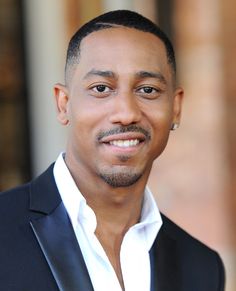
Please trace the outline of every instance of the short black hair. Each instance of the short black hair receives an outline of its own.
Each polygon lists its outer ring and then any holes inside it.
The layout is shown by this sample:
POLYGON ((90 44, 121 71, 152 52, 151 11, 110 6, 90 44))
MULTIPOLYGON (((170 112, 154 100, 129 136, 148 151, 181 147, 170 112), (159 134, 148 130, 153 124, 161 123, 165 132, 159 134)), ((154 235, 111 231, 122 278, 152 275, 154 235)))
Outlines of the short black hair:
POLYGON ((115 10, 102 14, 86 23, 73 35, 69 43, 67 53, 65 73, 66 73, 66 80, 67 78, 67 72, 70 66, 79 63, 80 45, 81 41, 88 35, 93 32, 101 30, 118 26, 122 26, 139 30, 144 32, 148 32, 153 34, 159 38, 163 43, 165 47, 167 56, 167 60, 171 67, 175 76, 176 73, 176 66, 175 55, 172 43, 164 32, 154 23, 150 20, 140 14, 133 11, 125 10, 115 10))

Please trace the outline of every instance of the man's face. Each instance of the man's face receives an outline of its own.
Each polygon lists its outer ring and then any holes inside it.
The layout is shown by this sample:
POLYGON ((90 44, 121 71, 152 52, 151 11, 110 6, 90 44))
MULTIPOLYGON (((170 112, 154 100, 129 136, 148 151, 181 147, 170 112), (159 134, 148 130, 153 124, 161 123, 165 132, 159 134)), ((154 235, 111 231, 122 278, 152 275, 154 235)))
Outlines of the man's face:
POLYGON ((67 119, 70 127, 66 155, 66 160, 70 168, 70 163, 74 170, 95 181, 100 178, 112 187, 120 187, 129 186, 141 179, 147 180, 153 162, 161 153, 165 147, 168 139, 170 129, 173 122, 179 122, 182 94, 181 89, 175 89, 173 78, 170 66, 167 62, 166 52, 163 43, 154 35, 134 29, 120 27, 101 30, 90 34, 82 40, 79 63, 73 73, 67 88, 59 85, 55 88, 59 113, 59 119, 64 124, 67 119))

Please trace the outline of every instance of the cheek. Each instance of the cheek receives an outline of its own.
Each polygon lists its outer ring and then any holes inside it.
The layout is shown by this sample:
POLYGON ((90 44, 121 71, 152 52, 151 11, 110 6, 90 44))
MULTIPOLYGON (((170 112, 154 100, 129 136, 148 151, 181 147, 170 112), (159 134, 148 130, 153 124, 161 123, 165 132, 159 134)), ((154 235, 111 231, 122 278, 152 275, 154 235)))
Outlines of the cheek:
POLYGON ((156 155, 159 155, 164 149, 167 143, 169 136, 170 130, 172 123, 172 110, 169 106, 169 108, 165 110, 159 110, 157 109, 152 111, 152 114, 149 115, 149 121, 151 125, 152 131, 152 139, 153 143, 152 152, 153 150, 156 155))
POLYGON ((70 105, 70 114, 73 119, 76 123, 89 121, 93 122, 93 120, 98 119, 106 112, 107 114, 105 99, 100 98, 96 98, 90 95, 84 90, 85 91, 81 91, 75 96, 73 96, 70 105))
POLYGON ((171 127, 173 116, 173 107, 169 105, 171 104, 165 104, 167 105, 159 106, 153 106, 152 110, 149 111, 148 117, 149 121, 156 132, 163 133, 168 132, 171 127))
POLYGON ((102 122, 99 121, 102 119, 102 111, 101 113, 102 108, 99 109, 92 104, 90 104, 87 102, 77 102, 77 104, 73 104, 71 108, 70 121, 69 125, 70 125, 69 131, 70 139, 73 143, 74 148, 78 147, 78 151, 83 148, 84 152, 93 147, 96 143, 96 134, 98 125, 102 122))

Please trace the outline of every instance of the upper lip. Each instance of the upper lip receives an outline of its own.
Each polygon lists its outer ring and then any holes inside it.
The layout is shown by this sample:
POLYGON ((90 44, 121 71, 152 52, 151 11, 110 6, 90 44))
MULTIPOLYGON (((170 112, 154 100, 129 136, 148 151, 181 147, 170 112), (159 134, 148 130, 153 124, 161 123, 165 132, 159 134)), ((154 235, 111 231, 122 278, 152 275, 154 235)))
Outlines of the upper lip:
POLYGON ((140 141, 144 141, 146 138, 144 134, 139 132, 126 132, 124 133, 114 134, 107 136, 104 137, 98 142, 103 143, 108 143, 112 141, 119 140, 134 140, 136 139, 140 141))

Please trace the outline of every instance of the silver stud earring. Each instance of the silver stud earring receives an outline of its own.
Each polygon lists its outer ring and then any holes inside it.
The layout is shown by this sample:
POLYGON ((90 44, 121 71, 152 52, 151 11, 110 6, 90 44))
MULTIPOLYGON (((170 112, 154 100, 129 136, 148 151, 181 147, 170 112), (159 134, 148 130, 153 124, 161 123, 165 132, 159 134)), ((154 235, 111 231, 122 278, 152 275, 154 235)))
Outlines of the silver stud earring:
POLYGON ((171 130, 176 130, 179 126, 179 124, 175 123, 173 123, 171 127, 171 130))

